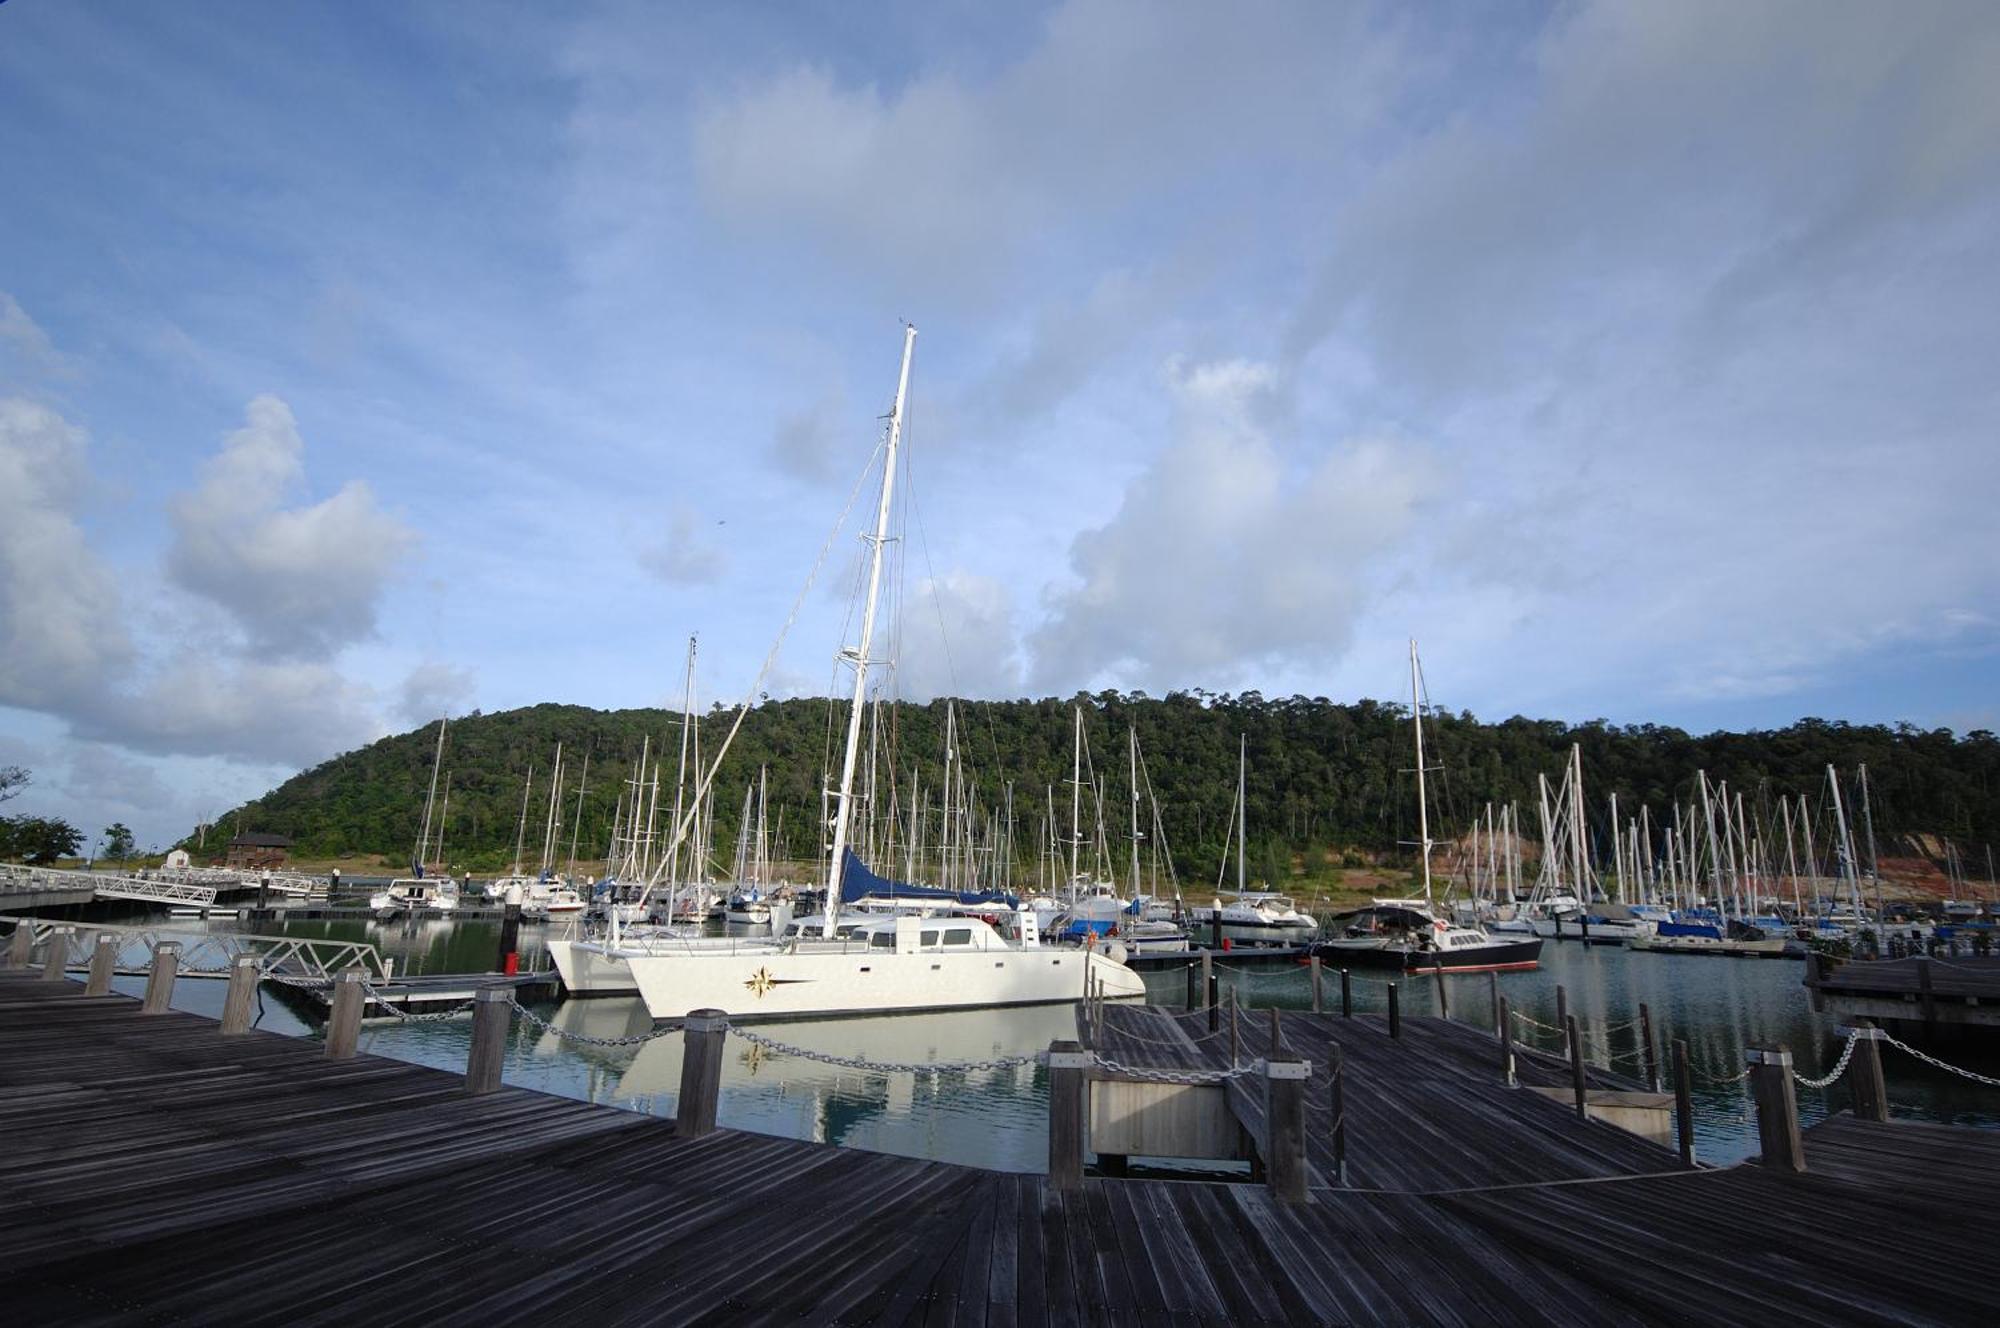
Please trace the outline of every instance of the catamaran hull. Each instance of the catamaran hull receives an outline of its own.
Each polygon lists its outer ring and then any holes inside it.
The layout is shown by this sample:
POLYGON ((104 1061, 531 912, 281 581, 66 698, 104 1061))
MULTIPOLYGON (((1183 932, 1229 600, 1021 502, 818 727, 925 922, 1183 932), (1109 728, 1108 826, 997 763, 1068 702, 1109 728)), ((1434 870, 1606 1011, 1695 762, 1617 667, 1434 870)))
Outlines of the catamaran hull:
MULTIPOLYGON (((1233 921, 1225 917, 1222 924, 1221 939, 1235 946, 1296 946, 1310 943, 1316 930, 1315 925, 1300 923, 1258 923, 1233 921)), ((1188 932, 1197 942, 1206 943, 1214 937, 1214 923, 1212 918, 1197 918, 1188 923, 1188 932)))
POLYGON ((1653 935, 1655 929, 1649 922, 1602 920, 1585 924, 1578 916, 1535 919, 1532 924, 1534 934, 1543 938, 1570 941, 1582 940, 1591 944, 1610 945, 1623 944, 1640 937, 1653 935))
POLYGON ((735 954, 625 955, 625 962, 653 1018, 681 1018, 698 1009, 718 1009, 739 1020, 1033 1005, 1079 1001, 1097 981, 1108 999, 1144 998, 1144 982, 1128 967, 1087 951, 1049 949, 940 951, 911 954, 856 949, 837 953, 785 952, 735 954))
POLYGON ((601 949, 566 940, 549 940, 546 947, 570 997, 630 996, 636 993, 638 987, 624 961, 606 955, 601 949))
POLYGON ((1505 941, 1444 951, 1418 949, 1399 945, 1345 944, 1335 941, 1320 942, 1314 949, 1324 966, 1422 973, 1441 968, 1447 972, 1522 971, 1538 968, 1543 941, 1538 938, 1505 941))

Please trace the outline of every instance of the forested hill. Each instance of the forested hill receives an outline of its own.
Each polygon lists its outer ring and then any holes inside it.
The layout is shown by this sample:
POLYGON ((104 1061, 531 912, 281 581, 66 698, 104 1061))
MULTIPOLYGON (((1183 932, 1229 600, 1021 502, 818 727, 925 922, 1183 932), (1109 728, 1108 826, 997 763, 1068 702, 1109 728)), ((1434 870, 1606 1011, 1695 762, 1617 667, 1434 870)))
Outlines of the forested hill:
MULTIPOLYGON (((1060 823, 1067 825, 1074 706, 1080 705, 1116 853, 1127 828, 1127 730, 1135 729, 1169 846, 1184 874, 1214 874, 1234 797, 1238 735, 1247 740, 1250 857, 1254 875, 1286 853, 1333 848, 1390 849, 1415 837, 1408 708, 1388 703, 1176 693, 1162 699, 1108 692, 1069 700, 957 703, 961 756, 983 807, 1000 808, 1012 782, 1019 860, 1032 865, 1052 787, 1060 823)), ((1482 724, 1468 714, 1441 714, 1426 725, 1439 837, 1467 827, 1485 802, 1517 801, 1532 835, 1538 773, 1558 779, 1571 743, 1581 744, 1591 816, 1608 828, 1607 797, 1616 791, 1623 816, 1645 802, 1658 814, 1689 797, 1698 768, 1744 793, 1753 815, 1789 791, 1823 803, 1828 763, 1850 780, 1857 763, 1867 763, 1876 827, 1884 834, 1924 832, 1953 839, 1975 873, 1983 866, 1983 845, 2000 841, 2000 740, 1985 730, 1968 734, 1805 720, 1781 730, 1695 736, 1670 728, 1512 719, 1482 724)), ((456 867, 486 870, 511 860, 527 771, 535 768, 527 856, 537 858, 556 742, 566 749, 565 827, 575 819, 577 779, 589 754, 579 855, 601 858, 619 793, 649 736, 671 791, 681 716, 661 710, 606 711, 550 704, 451 721, 441 767, 450 780, 446 857, 456 867)), ((418 835, 438 731, 435 724, 333 759, 218 819, 222 835, 261 830, 291 836, 301 857, 356 853, 408 857, 418 835)), ((837 766, 843 713, 823 699, 767 702, 750 713, 717 781, 715 847, 727 857, 749 783, 768 766, 770 822, 783 818, 786 857, 816 857, 824 768, 837 766)), ((907 793, 912 768, 936 811, 947 704, 882 706, 877 782, 893 761, 907 793)), ((700 739, 711 752, 735 716, 720 708, 702 717, 700 739)))

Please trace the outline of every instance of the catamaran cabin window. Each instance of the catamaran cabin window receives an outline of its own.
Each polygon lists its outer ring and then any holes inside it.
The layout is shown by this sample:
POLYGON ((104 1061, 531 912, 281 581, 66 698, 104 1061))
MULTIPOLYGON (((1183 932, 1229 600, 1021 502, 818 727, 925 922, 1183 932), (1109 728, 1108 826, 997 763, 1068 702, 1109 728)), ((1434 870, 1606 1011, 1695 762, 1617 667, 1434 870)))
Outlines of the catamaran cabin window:
POLYGON ((927 947, 938 945, 939 933, 935 930, 923 930, 920 936, 920 945, 927 947))
POLYGON ((970 945, 972 940, 972 932, 969 928, 954 928, 946 929, 943 934, 943 945, 948 946, 963 946, 970 945))
POLYGON ((877 932, 870 935, 869 940, 869 947, 887 950, 893 949, 895 945, 895 935, 891 932, 877 932))

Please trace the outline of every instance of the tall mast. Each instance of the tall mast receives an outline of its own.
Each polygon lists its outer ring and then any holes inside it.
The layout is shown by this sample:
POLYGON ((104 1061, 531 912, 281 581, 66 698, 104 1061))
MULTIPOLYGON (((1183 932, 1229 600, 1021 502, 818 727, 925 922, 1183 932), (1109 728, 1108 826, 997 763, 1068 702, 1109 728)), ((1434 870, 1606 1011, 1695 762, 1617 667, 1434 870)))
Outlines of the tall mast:
POLYGON ((1428 911, 1433 905, 1430 859, 1432 844, 1428 831, 1428 823, 1418 654, 1417 643, 1410 639, 1410 667, 1413 704, 1412 713, 1415 738, 1416 772, 1419 814, 1419 840, 1424 896, 1428 911))
POLYGON ((1131 868, 1131 893, 1136 900, 1140 892, 1140 837, 1138 815, 1140 797, 1138 775, 1138 753, 1135 728, 1128 727, 1129 770, 1131 789, 1130 812, 1131 868))
POLYGON ((441 717, 437 744, 434 756, 433 769, 426 801, 423 825, 416 851, 416 862, 412 865, 417 875, 422 875, 422 859, 429 844, 433 807, 436 795, 447 721, 445 717, 441 717))
POLYGON ((851 810, 850 806, 866 692, 866 679, 879 595, 884 546, 886 542, 916 328, 906 325, 902 360, 894 404, 890 417, 883 466, 883 478, 875 530, 871 540, 870 577, 858 647, 840 655, 854 667, 854 684, 828 870, 824 934, 829 938, 835 935, 851 810))
POLYGON ((1082 721, 1080 705, 1073 708, 1074 718, 1072 798, 1071 837, 1069 873, 1069 886, 1072 903, 1076 896, 1079 866, 1078 855, 1082 837, 1080 819, 1080 795, 1082 779, 1082 721))
POLYGON ((582 812, 587 781, 590 755, 590 749, 587 748, 578 787, 576 809, 573 822, 568 864, 568 873, 571 884, 575 884, 576 859, 582 812))
POLYGON ((1239 735, 1239 781, 1236 818, 1238 843, 1237 862, 1238 894, 1242 894, 1245 889, 1246 866, 1245 859, 1247 840, 1246 830, 1247 812, 1246 780, 1247 760, 1247 736, 1239 735))
POLYGON ((1870 855, 1870 875, 1874 885, 1878 927, 1882 924, 1886 917, 1884 909, 1876 836, 1873 824, 1866 763, 1859 763, 1858 771, 1864 823, 1870 855))

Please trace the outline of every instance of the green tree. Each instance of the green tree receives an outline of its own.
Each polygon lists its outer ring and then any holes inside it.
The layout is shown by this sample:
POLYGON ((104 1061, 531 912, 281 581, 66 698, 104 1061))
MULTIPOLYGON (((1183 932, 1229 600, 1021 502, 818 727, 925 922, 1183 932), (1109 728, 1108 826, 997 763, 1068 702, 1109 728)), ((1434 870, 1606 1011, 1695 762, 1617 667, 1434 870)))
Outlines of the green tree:
POLYGON ((128 861, 134 850, 134 836, 132 831, 121 822, 116 822, 104 830, 104 856, 122 862, 128 861))
POLYGON ((0 818, 0 859, 21 861, 34 865, 44 865, 75 854, 83 844, 84 836, 80 830, 58 818, 24 817, 0 818))

